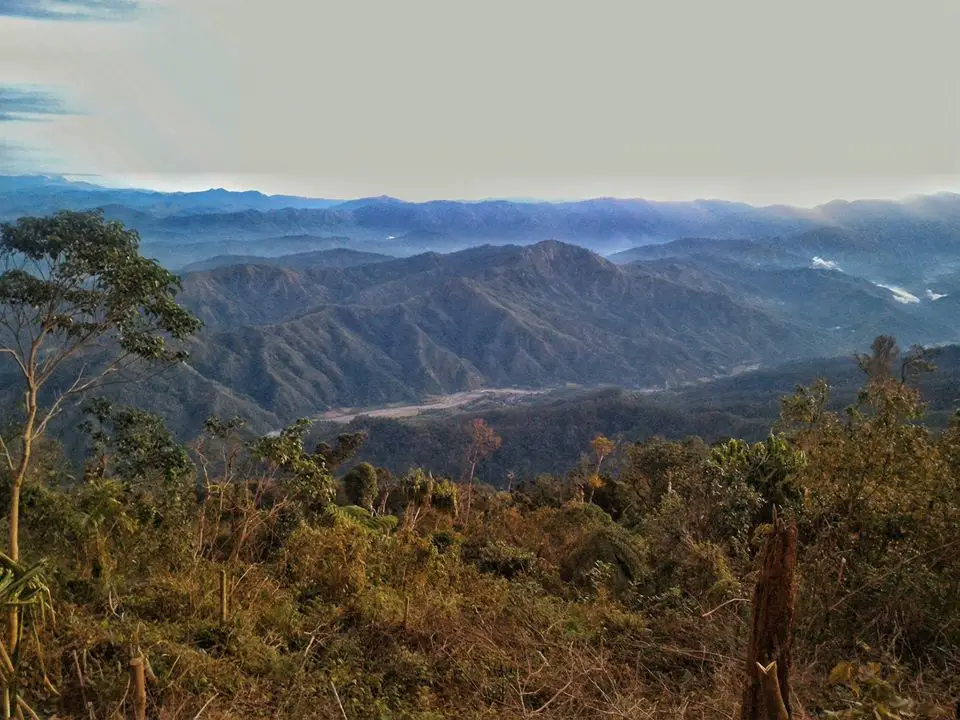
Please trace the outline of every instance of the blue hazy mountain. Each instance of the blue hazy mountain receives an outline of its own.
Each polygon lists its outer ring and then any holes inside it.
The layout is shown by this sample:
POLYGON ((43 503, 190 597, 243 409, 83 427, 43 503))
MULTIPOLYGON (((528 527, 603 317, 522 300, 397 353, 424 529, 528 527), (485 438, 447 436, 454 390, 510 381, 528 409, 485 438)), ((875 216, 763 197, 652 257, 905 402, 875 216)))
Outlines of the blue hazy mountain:
POLYGON ((74 181, 58 176, 23 175, 19 176, 0 176, 0 217, 8 218, 26 214, 42 214, 61 209, 78 210, 109 206, 121 206, 159 217, 191 213, 204 213, 291 208, 326 208, 337 204, 341 201, 280 195, 266 195, 257 191, 230 191, 223 189, 212 189, 195 192, 159 192, 150 190, 109 188, 83 181, 74 181))
MULTIPOLYGON (((342 248, 404 257, 427 251, 450 252, 480 245, 531 244, 549 239, 580 245, 604 255, 616 254, 616 262, 697 252, 697 243, 708 245, 716 240, 759 243, 746 249, 751 255, 762 252, 782 263, 792 253, 795 262, 808 263, 827 252, 843 258, 852 269, 861 250, 877 251, 891 262, 916 253, 933 257, 960 229, 960 196, 944 193, 902 201, 835 201, 809 210, 781 205, 762 207, 723 201, 657 202, 640 199, 598 198, 572 202, 489 200, 474 202, 442 200, 414 203, 383 195, 343 201, 214 189, 201 192, 175 193, 106 188, 56 177, 0 177, 0 220, 67 209, 103 208, 107 215, 139 230, 148 253, 175 268, 222 255, 270 256, 342 248), (785 251, 790 238, 808 236, 801 246, 785 251), (688 251, 682 243, 694 243, 688 251)), ((737 245, 724 246, 736 253, 737 245)))

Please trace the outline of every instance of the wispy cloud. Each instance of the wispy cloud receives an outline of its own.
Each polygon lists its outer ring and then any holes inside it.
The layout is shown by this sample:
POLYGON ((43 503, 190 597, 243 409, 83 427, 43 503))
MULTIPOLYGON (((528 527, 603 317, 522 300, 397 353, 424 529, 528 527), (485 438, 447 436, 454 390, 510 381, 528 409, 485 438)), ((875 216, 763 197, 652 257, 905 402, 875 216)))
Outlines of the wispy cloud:
POLYGON ((36 172, 37 168, 51 163, 54 159, 50 154, 30 146, 4 140, 0 140, 0 173, 29 173, 36 172))
POLYGON ((5 137, 0 138, 0 172, 12 172, 34 171, 39 165, 47 165, 56 162, 56 158, 40 137, 40 145, 35 133, 23 133, 33 124, 53 121, 58 118, 77 114, 62 100, 59 94, 43 87, 28 85, 0 85, 0 127, 6 125, 8 129, 3 131, 5 137))
POLYGON ((143 4, 138 0, 0 0, 0 16, 28 18, 46 20, 73 21, 110 21, 125 20, 134 16, 143 4))
POLYGON ((66 107, 59 96, 47 90, 38 88, 18 86, 0 86, 0 123, 7 122, 39 122, 51 119, 55 117, 76 114, 66 107))

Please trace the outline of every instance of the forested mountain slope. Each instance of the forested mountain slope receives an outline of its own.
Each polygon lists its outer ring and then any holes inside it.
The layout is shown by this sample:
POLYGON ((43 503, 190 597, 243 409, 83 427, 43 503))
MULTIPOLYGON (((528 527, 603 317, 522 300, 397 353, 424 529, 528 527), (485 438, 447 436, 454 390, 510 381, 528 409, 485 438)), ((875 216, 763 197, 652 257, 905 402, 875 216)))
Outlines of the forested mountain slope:
MULTIPOLYGON (((420 464, 457 477, 463 468, 469 441, 469 422, 481 417, 503 437, 502 446, 483 463, 482 476, 495 484, 502 484, 511 472, 517 479, 531 478, 539 473, 561 472, 575 465, 597 433, 632 443, 656 436, 677 440, 696 435, 708 443, 732 436, 754 441, 766 437, 779 417, 779 399, 822 378, 830 385, 831 407, 840 408, 854 403, 865 376, 852 356, 798 361, 672 391, 643 393, 615 388, 557 391, 511 407, 495 400, 478 402, 471 408, 424 413, 418 417, 396 419, 359 416, 349 424, 323 423, 317 430, 327 440, 340 433, 364 431, 369 436, 357 459, 397 470, 420 464)), ((936 371, 918 377, 915 382, 928 404, 928 419, 932 426, 943 428, 960 405, 960 345, 937 349, 934 359, 936 371)))
POLYGON ((313 412, 329 407, 393 402, 483 386, 545 387, 565 383, 614 383, 641 387, 683 382, 731 372, 748 365, 828 352, 838 345, 829 334, 811 330, 725 294, 674 280, 659 269, 621 268, 582 248, 546 241, 530 247, 484 247, 447 255, 432 254, 351 268, 296 270, 258 266, 229 267, 185 276, 182 300, 208 324, 191 348, 191 366, 203 375, 248 396, 265 408, 283 416, 313 412))

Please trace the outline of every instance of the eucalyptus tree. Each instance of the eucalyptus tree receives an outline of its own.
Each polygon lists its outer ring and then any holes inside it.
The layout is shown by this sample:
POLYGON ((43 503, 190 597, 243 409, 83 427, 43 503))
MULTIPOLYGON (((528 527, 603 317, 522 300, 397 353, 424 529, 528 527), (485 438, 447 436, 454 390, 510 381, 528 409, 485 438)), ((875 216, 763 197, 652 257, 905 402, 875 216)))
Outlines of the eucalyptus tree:
MULTIPOLYGON (((10 476, 8 513, 10 558, 16 562, 20 556, 20 494, 29 473, 35 445, 71 400, 98 387, 140 363, 173 364, 186 358, 179 343, 198 330, 201 322, 174 300, 180 288, 179 278, 139 252, 140 235, 117 222, 107 221, 101 212, 61 212, 45 217, 24 217, 0 227, 0 359, 5 358, 22 394, 22 401, 12 437, 0 438, 0 455, 10 476)), ((16 645, 16 614, 10 616, 10 650, 16 645)))

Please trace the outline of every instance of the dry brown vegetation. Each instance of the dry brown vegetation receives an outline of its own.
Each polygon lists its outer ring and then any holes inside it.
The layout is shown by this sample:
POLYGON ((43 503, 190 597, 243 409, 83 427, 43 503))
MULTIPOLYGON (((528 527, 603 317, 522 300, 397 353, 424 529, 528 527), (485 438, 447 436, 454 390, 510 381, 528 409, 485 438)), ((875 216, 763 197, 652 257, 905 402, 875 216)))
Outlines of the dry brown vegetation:
POLYGON ((789 667, 792 717, 821 717, 828 709, 847 717, 949 717, 960 660, 960 567, 955 529, 960 516, 960 425, 935 436, 914 421, 919 405, 914 391, 897 379, 869 381, 858 408, 839 416, 823 409, 824 390, 815 386, 784 401, 783 433, 755 445, 650 442, 621 448, 607 457, 591 503, 581 500, 584 478, 598 475, 596 454, 567 477, 540 478, 505 493, 477 487, 469 525, 456 502, 456 486, 417 469, 398 479, 379 472, 378 511, 328 502, 335 487, 320 458, 345 459, 328 446, 316 455, 304 447, 305 424, 252 444, 239 441, 236 425, 213 422, 186 462, 154 451, 163 444, 141 416, 106 415, 104 439, 81 482, 68 486, 55 443, 46 443, 25 490, 24 543, 31 559, 44 559, 56 617, 36 618, 25 637, 19 676, 21 693, 41 717, 133 717, 135 698, 128 662, 142 655, 146 668, 148 718, 312 717, 321 718, 735 718, 740 712, 748 657, 753 589, 772 512, 791 518, 797 527, 796 610, 792 660, 767 649, 757 661, 789 667), (228 616, 222 618, 221 573, 226 575, 228 616))
MULTIPOLYGON (((914 375, 931 370, 922 351, 911 351, 901 363, 893 338, 878 338, 870 355, 859 358, 867 380, 854 406, 833 412, 822 381, 784 400, 779 427, 763 442, 652 441, 619 445, 596 435, 581 463, 564 475, 501 479, 508 492, 476 484, 477 468, 501 446, 497 431, 481 420, 470 426, 461 484, 416 467, 401 475, 363 464, 342 472, 365 438, 343 433, 335 445, 308 446, 309 421, 298 421, 277 434, 244 439, 242 421, 211 418, 190 448, 180 446, 156 415, 96 399, 73 434, 86 436, 89 452, 81 468, 66 461, 60 444, 36 418, 46 400, 32 367, 72 356, 74 344, 106 338, 148 360, 176 359, 164 340, 188 335, 196 323, 173 303, 173 278, 136 255, 136 237, 94 215, 65 215, 3 227, 4 257, 34 261, 34 272, 16 268, 0 276, 8 344, 0 348, 21 365, 25 407, 11 409, 0 431, 10 556, 0 555, 0 599, 9 620, 0 647, 0 679, 5 717, 410 719, 737 718, 830 717, 885 720, 954 716, 960 663, 960 417, 941 433, 925 428, 914 375), (117 253, 102 253, 101 236, 117 241, 117 253), (66 356, 49 350, 51 337, 65 343, 66 356), (157 327, 144 321, 167 314, 157 327)), ((65 395, 42 410, 51 417, 65 395)))

